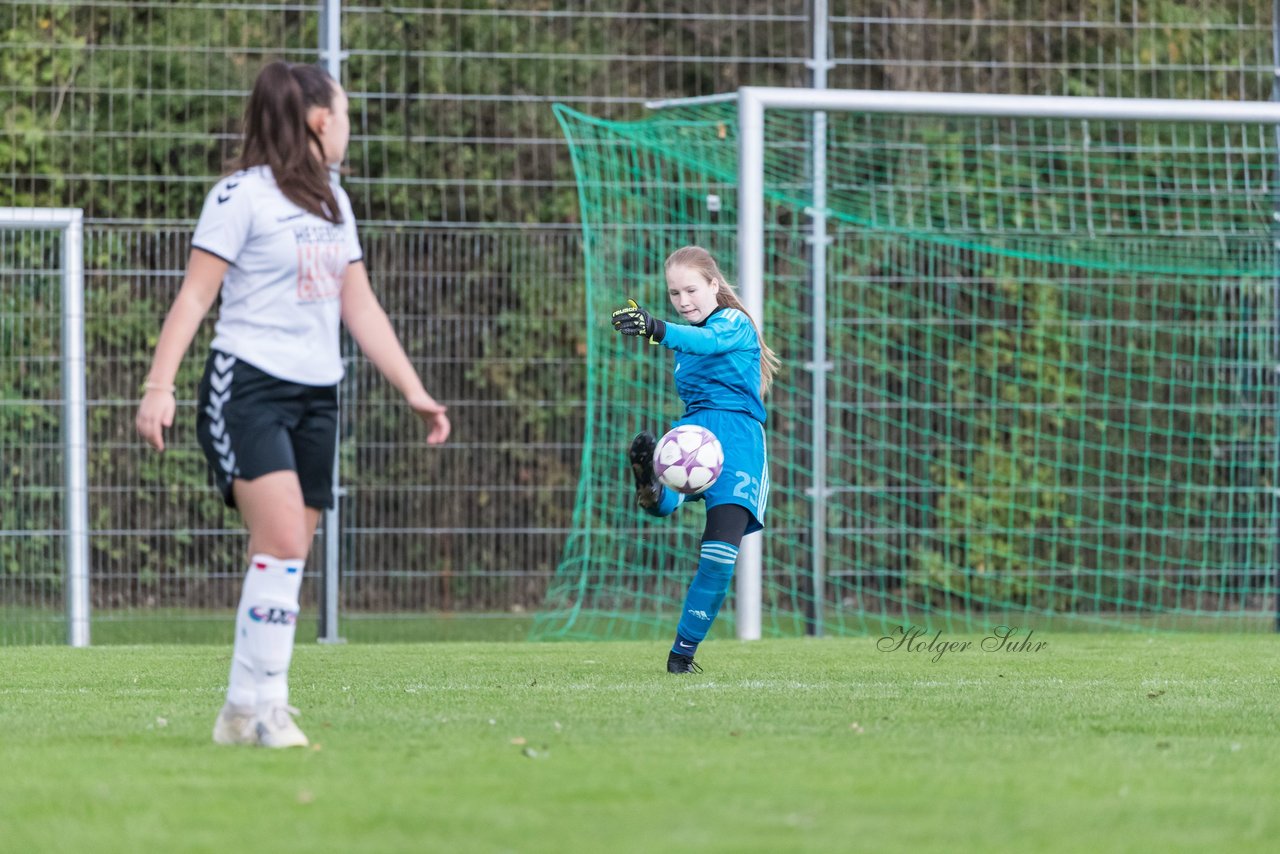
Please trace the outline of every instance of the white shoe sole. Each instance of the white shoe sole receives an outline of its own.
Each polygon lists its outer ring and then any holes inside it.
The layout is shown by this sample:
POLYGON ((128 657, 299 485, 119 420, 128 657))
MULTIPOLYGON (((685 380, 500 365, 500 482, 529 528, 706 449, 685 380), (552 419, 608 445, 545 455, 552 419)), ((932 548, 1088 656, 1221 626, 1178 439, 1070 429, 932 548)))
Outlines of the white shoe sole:
POLYGON ((282 749, 309 746, 309 739, 299 730, 296 735, 290 734, 277 734, 273 735, 265 731, 265 728, 260 726, 257 735, 256 744, 261 747, 273 749, 282 749))

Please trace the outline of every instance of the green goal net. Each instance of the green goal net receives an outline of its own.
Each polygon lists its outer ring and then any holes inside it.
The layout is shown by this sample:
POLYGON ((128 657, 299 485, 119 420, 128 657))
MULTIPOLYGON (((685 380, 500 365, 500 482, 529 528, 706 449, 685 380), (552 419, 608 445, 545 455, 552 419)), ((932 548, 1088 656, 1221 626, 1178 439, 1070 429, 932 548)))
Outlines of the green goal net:
MULTIPOLYGON (((881 633, 905 625, 978 632, 994 626, 1258 630, 1272 629, 1276 614, 1277 338, 1277 148, 1275 127, 1255 124, 826 113, 825 171, 817 166, 813 112, 777 109, 765 113, 764 334, 785 364, 767 404, 772 488, 763 541, 763 631, 766 636, 881 633), (826 264, 814 276, 814 214, 821 214, 826 264)), ((632 296, 670 320, 661 265, 669 251, 693 242, 709 248, 736 282, 739 124, 734 102, 659 110, 641 122, 608 122, 557 106, 576 169, 586 244, 588 408, 574 526, 534 631, 540 637, 669 637, 694 568, 704 515, 697 503, 664 520, 651 520, 636 509, 624 451, 638 429, 664 430, 681 411, 671 376, 671 352, 612 334, 608 311, 632 296)), ((732 599, 714 630, 723 637, 734 630, 732 599)))

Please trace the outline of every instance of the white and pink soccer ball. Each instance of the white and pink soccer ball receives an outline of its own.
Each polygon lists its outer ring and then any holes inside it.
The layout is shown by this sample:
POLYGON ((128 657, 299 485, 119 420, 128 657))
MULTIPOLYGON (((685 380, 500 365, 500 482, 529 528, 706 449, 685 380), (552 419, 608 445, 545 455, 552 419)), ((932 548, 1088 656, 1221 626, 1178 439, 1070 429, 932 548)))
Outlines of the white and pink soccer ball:
POLYGON ((696 495, 708 489, 720 475, 724 460, 723 450, 719 441, 713 433, 705 428, 694 424, 684 424, 671 429, 659 439, 655 447, 653 463, 655 474, 663 484, 678 492, 688 495, 696 495))

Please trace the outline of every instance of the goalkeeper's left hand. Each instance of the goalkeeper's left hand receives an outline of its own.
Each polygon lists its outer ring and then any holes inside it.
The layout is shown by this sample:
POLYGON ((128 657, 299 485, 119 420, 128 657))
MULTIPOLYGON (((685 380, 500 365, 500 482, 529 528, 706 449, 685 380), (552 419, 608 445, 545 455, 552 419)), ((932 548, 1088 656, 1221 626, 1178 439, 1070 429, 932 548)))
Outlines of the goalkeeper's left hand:
POLYGON ((665 322, 654 317, 633 299, 628 299, 626 306, 613 312, 611 316, 611 321, 614 329, 624 335, 631 336, 645 336, 649 338, 650 342, 655 344, 661 341, 665 335, 665 322))

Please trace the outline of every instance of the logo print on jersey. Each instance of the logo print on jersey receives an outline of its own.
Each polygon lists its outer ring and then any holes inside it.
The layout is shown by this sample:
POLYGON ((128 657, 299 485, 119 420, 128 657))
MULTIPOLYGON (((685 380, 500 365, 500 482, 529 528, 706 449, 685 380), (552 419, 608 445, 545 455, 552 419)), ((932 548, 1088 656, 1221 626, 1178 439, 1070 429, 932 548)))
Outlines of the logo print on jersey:
POLYGON ((227 182, 224 186, 224 192, 217 194, 217 202, 220 206, 230 200, 232 190, 239 186, 239 181, 227 182))
POLYGON ((231 438, 227 429, 223 409, 231 394, 232 371, 236 361, 234 356, 215 353, 210 378, 209 404, 204 409, 211 420, 210 431, 213 440, 212 444, 218 455, 219 466, 229 478, 237 473, 235 452, 231 450, 231 438))
POLYGON ((342 227, 327 224, 320 226, 298 226, 293 230, 298 250, 298 268, 297 295, 300 301, 309 302, 330 300, 338 297, 348 261, 346 237, 342 227))

